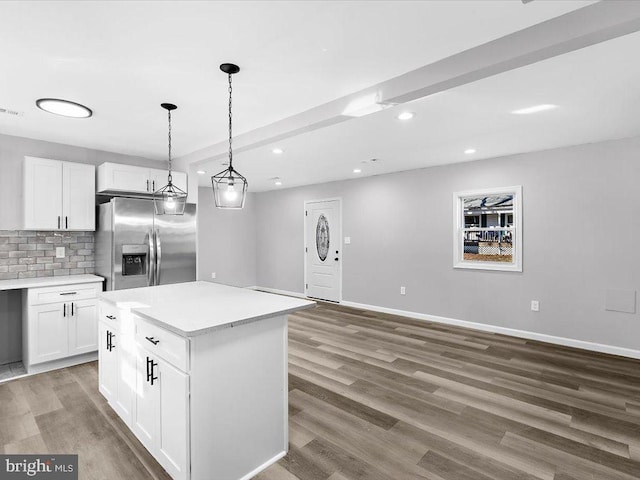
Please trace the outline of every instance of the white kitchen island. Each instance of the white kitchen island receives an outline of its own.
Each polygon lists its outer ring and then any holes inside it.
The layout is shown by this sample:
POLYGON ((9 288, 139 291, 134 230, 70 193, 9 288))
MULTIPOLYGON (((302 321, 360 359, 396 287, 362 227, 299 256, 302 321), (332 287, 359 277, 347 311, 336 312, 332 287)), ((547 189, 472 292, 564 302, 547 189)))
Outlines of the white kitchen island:
POLYGON ((174 479, 213 480, 232 480, 249 479, 285 455, 288 448, 287 314, 313 306, 315 302, 205 282, 177 284, 100 293, 99 320, 99 389, 113 408, 151 453, 174 479))

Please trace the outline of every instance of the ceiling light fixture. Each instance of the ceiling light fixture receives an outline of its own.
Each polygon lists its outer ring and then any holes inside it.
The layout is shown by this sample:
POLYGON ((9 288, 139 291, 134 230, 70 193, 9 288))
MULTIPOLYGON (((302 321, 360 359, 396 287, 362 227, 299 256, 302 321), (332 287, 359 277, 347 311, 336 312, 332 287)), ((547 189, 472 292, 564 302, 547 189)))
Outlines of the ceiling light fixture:
POLYGON ((277 154, 281 154, 285 151, 282 149, 277 147, 272 150, 272 153, 277 154))
POLYGON ((537 105, 512 111, 511 114, 522 115, 537 113, 550 110, 557 108, 557 105, 549 104, 540 104, 542 105, 537 105))
POLYGON ((356 169, 353 169, 353 173, 356 173, 357 174, 362 172, 362 170, 358 168, 354 168, 356 169))
POLYGON ((414 113, 410 112, 402 112, 396 117, 400 120, 409 120, 413 118, 414 117, 414 113))
POLYGON ((229 127, 229 164, 228 168, 217 174, 211 177, 215 203, 217 208, 232 209, 239 209, 243 208, 246 196, 248 185, 246 178, 234 169, 232 162, 233 158, 232 149, 232 75, 237 73, 241 70, 237 65, 228 63, 220 64, 220 70, 228 75, 229 107, 228 111, 229 127))
POLYGON ((156 215, 183 215, 185 208, 188 194, 172 183, 172 160, 171 111, 177 109, 176 105, 168 103, 162 103, 161 107, 167 111, 168 117, 168 184, 153 193, 153 199, 156 215))
POLYGON ((202 175, 206 174, 206 171, 202 170, 198 170, 196 173, 200 175, 202 175))
POLYGON ((276 186, 280 186, 282 185, 282 181, 281 180, 277 180, 274 182, 276 186))
POLYGON ((469 155, 472 154, 476 153, 476 149, 471 148, 464 150, 464 153, 469 155))
POLYGON ((49 113, 74 118, 87 118, 92 116, 92 110, 85 106, 78 103, 62 99, 48 98, 41 98, 36 101, 36 106, 40 109, 49 113))

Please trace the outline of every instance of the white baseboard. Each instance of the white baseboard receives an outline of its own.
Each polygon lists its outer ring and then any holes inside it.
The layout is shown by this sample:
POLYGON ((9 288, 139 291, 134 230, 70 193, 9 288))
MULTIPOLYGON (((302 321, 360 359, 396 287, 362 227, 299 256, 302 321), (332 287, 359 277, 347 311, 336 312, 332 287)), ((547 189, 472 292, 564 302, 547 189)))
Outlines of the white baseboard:
POLYGON ((275 463, 286 455, 288 451, 282 451, 269 460, 244 476, 239 480, 248 480, 252 478, 256 475, 275 463))
POLYGON ((257 286, 251 286, 246 288, 264 292, 295 297, 300 298, 306 299, 307 297, 302 293, 289 291, 270 288, 257 286))
POLYGON ((626 348, 562 337, 486 324, 420 313, 346 301, 342 301, 340 305, 361 309, 385 313, 438 323, 463 327, 471 329, 507 335, 515 337, 528 339, 586 350, 632 358, 636 359, 640 359, 640 351, 626 348))
MULTIPOLYGON (((640 350, 631 349, 615 346, 556 336, 486 324, 420 313, 373 305, 357 303, 343 300, 339 305, 360 309, 390 314, 449 325, 458 326, 466 328, 533 340, 591 351, 632 358, 640 360, 640 350)), ((304 294, 264 287, 255 286, 250 288, 257 290, 302 298, 307 298, 304 294)))

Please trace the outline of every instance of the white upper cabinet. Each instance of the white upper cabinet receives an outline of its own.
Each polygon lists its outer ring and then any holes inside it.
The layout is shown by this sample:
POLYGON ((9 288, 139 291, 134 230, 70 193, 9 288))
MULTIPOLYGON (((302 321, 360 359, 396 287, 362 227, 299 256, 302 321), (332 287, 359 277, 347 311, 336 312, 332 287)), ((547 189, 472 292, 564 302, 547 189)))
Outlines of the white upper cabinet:
MULTIPOLYGON (((98 167, 97 182, 97 193, 112 194, 124 193, 135 194, 150 194, 167 184, 168 176, 168 171, 165 169, 151 169, 143 167, 138 167, 107 162, 98 167)), ((174 185, 187 192, 187 173, 172 171, 174 185)))
POLYGON ((95 167, 91 165, 32 157, 25 157, 23 165, 23 229, 28 230, 66 230, 89 231, 95 230, 95 167))

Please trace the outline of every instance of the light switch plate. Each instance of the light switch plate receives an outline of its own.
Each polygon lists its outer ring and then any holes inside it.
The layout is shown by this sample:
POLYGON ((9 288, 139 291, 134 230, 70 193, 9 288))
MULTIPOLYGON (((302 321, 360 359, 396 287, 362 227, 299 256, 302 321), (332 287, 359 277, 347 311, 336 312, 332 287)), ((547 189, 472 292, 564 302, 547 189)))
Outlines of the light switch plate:
POLYGON ((56 258, 65 258, 65 247, 56 247, 56 258))

